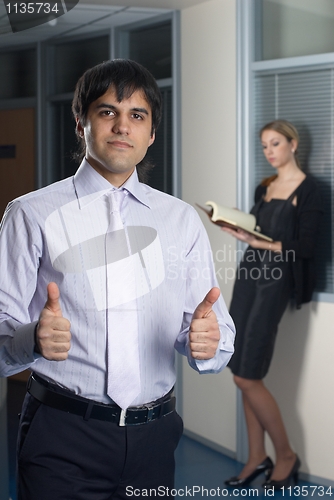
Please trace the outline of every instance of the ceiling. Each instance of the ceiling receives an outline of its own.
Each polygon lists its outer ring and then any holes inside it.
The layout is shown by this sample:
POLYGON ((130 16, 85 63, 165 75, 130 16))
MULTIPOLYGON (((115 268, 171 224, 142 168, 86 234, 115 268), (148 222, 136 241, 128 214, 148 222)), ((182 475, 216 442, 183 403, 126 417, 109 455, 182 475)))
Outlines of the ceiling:
MULTIPOLYGON (((124 25, 134 22, 141 21, 160 14, 163 14, 175 9, 181 9, 193 6, 209 0, 116 0, 117 5, 111 5, 112 0, 100 0, 92 3, 92 0, 80 0, 73 9, 49 23, 47 22, 38 26, 13 33, 7 15, 5 7, 5 1, 0 2, 0 49, 11 47, 20 46, 46 40, 52 38, 56 38, 73 35, 82 35, 89 32, 109 29, 113 27, 124 25), (155 7, 158 3, 159 8, 155 7)), ((48 0, 51 4, 53 0, 48 0)))
MULTIPOLYGON (((157 3, 159 6, 159 8, 165 9, 176 10, 180 10, 197 5, 204 3, 211 0, 118 0, 117 3, 118 5, 132 7, 142 7, 153 8, 157 7, 157 3)), ((100 0, 93 2, 90 0, 80 0, 80 4, 87 4, 91 3, 103 5, 110 5, 112 2, 112 0, 100 0)))
POLYGON ((57 38, 65 36, 80 35, 94 31, 95 32, 130 23, 143 20, 170 11, 165 9, 118 6, 102 6, 98 5, 84 4, 80 1, 72 10, 54 20, 35 27, 14 33, 12 33, 5 8, 3 3, 0 3, 0 48, 20 45, 20 46, 45 40, 52 38, 57 38))

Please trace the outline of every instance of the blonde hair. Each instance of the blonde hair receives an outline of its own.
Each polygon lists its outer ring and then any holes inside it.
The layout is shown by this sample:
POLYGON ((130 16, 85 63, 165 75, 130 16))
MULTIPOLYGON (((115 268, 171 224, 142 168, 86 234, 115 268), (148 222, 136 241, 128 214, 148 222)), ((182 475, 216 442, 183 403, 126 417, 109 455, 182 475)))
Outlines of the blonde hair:
MULTIPOLYGON (((279 133, 285 137, 290 142, 294 139, 297 143, 297 147, 294 153, 294 158, 297 165, 301 170, 301 165, 299 160, 297 156, 298 154, 299 135, 297 129, 293 124, 286 120, 278 119, 264 125, 261 129, 259 133, 259 137, 261 138, 264 131, 269 130, 273 130, 279 133)), ((261 182, 261 186, 268 187, 271 182, 277 178, 277 175, 270 176, 272 177, 264 178, 261 182)))
POLYGON ((301 170, 301 166, 298 157, 297 158, 298 152, 299 136, 298 132, 296 128, 293 124, 286 120, 278 119, 264 125, 261 129, 259 133, 260 139, 265 130, 273 130, 279 133, 285 137, 290 143, 293 139, 297 142, 297 146, 294 152, 294 157, 297 165, 301 170))

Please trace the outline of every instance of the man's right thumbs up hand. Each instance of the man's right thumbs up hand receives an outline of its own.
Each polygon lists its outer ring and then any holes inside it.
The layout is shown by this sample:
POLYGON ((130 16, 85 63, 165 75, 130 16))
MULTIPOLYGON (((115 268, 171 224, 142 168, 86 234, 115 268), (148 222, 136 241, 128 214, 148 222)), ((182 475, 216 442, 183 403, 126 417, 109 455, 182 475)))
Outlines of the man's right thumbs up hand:
POLYGON ((69 320, 63 317, 59 300, 60 296, 59 288, 56 283, 52 282, 48 284, 47 291, 47 300, 43 309, 41 312, 36 332, 36 337, 35 339, 37 350, 46 359, 54 361, 61 361, 67 359, 70 348, 71 333, 70 332, 70 324, 69 320))

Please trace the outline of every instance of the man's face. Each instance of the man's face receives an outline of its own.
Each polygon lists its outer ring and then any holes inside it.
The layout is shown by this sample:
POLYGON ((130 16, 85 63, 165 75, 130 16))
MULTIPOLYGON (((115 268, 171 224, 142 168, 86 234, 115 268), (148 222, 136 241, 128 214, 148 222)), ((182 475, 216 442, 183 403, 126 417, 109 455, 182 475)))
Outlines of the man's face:
POLYGON ((115 90, 111 86, 106 93, 90 104, 87 115, 85 127, 77 119, 77 130, 80 136, 84 137, 86 146, 86 158, 92 167, 111 183, 118 187, 124 183, 131 174, 136 166, 144 157, 148 148, 154 141, 155 135, 151 135, 152 123, 152 115, 150 106, 140 90, 134 92, 128 99, 118 102, 115 90))

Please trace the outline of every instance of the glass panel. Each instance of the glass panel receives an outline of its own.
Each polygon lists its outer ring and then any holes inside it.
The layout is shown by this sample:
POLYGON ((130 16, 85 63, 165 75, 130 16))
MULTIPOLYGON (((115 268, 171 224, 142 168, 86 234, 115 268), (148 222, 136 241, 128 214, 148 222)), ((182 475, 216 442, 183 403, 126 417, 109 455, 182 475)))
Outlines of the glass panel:
POLYGON ((172 195, 172 91, 168 88, 161 90, 163 99, 163 114, 162 121, 157 131, 155 141, 148 150, 147 156, 155 166, 149 175, 149 179, 147 183, 152 187, 172 195))
POLYGON ((28 50, 13 51, 5 53, 0 53, 0 99, 18 98, 27 97, 32 97, 36 96, 37 81, 36 60, 36 53, 35 49, 30 49, 28 50))
POLYGON ((265 160, 259 139, 258 132, 263 125, 274 119, 281 118, 289 120, 297 127, 300 138, 298 149, 298 157, 304 170, 316 179, 322 195, 324 214, 318 238, 317 251, 317 287, 315 291, 334 294, 334 275, 333 260, 334 242, 332 231, 334 216, 334 205, 333 201, 334 185, 334 175, 332 141, 334 134, 334 124, 333 87, 334 69, 314 71, 292 72, 284 74, 260 75, 255 78, 254 93, 254 136, 256 148, 255 152, 253 176, 257 185, 262 178, 273 174, 273 169, 265 160))
POLYGON ((58 94, 61 93, 73 92, 78 79, 86 70, 104 61, 109 59, 109 36, 94 38, 61 44, 55 46, 55 86, 54 93, 58 94))
POLYGON ((129 50, 128 57, 138 62, 144 66, 153 74, 156 79, 170 78, 172 75, 172 53, 171 30, 171 22, 153 26, 145 27, 141 29, 135 30, 129 32, 129 50))
POLYGON ((310 55, 323 53, 334 52, 334 0, 262 0, 262 58, 259 59, 265 60, 298 56, 310 55))
POLYGON ((54 134, 55 140, 54 159, 55 159, 53 177, 52 181, 56 181, 70 176, 74 174, 80 164, 73 158, 73 154, 79 150, 79 144, 76 137, 75 130, 75 123, 71 109, 71 101, 67 102, 60 102, 54 105, 54 134))

